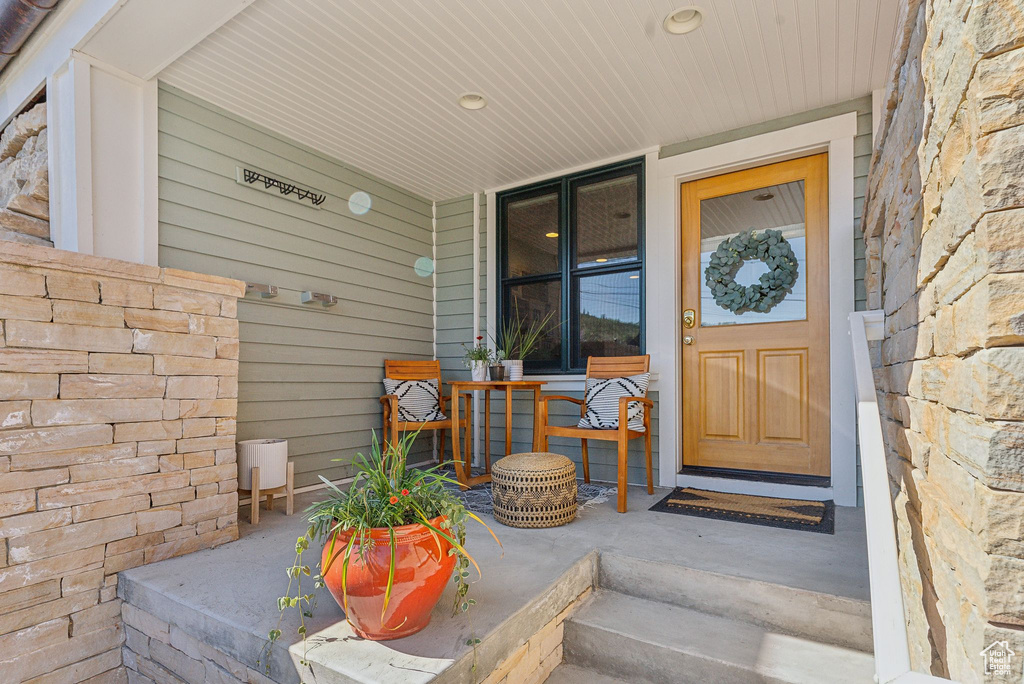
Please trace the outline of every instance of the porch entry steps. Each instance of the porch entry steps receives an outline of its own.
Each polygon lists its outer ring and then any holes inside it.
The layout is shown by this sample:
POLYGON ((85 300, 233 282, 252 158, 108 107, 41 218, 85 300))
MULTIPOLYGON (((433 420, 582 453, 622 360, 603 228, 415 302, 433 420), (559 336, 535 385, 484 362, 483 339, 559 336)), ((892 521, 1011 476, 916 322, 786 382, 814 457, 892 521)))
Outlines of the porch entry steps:
POLYGON ((874 672, 869 603, 749 579, 603 553, 600 559, 598 588, 593 598, 565 622, 563 647, 564 661, 547 680, 553 684, 588 682, 737 682, 818 683, 826 671, 831 682, 871 682, 874 672))
POLYGON ((769 682, 783 684, 819 684, 825 672, 830 682, 837 684, 871 682, 874 672, 873 657, 866 653, 778 633, 750 623, 602 590, 590 603, 565 623, 563 647, 564 662, 637 683, 769 682))
POLYGON ((567 663, 562 663, 551 672, 544 684, 632 684, 629 680, 601 674, 585 668, 567 663))

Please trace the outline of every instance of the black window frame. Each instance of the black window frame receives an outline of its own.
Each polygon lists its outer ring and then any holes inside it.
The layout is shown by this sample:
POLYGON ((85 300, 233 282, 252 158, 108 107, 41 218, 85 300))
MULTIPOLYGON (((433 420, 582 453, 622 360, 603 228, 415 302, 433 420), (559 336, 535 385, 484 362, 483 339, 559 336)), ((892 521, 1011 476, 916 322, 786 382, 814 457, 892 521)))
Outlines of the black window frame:
POLYGON ((639 157, 496 193, 498 271, 496 309, 499 330, 510 310, 510 292, 514 286, 560 280, 561 352, 559 362, 525 361, 525 371, 531 374, 578 374, 586 370, 586 359, 581 356, 579 327, 580 289, 578 284, 582 277, 636 271, 639 275, 639 296, 640 354, 646 353, 645 172, 645 157, 639 157), (591 265, 584 267, 577 265, 576 242, 576 187, 636 174, 637 180, 637 256, 630 261, 591 265), (515 277, 508 276, 507 223, 508 203, 551 193, 557 192, 559 206, 558 219, 558 272, 515 277))

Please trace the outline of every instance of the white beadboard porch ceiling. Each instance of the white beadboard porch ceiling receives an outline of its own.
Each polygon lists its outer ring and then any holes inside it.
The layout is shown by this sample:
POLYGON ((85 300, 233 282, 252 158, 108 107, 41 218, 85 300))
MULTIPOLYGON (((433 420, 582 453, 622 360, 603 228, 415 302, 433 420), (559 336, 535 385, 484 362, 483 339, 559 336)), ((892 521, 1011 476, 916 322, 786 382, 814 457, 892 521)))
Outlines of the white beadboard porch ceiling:
POLYGON ((698 0, 706 18, 701 29, 683 36, 668 35, 661 27, 666 14, 689 0, 401 0, 258 0, 160 73, 161 80, 435 201, 515 182, 650 147, 692 139, 864 96, 883 84, 892 46, 898 0, 698 0), (490 102, 484 110, 466 112, 455 104, 459 94, 480 91, 490 102))

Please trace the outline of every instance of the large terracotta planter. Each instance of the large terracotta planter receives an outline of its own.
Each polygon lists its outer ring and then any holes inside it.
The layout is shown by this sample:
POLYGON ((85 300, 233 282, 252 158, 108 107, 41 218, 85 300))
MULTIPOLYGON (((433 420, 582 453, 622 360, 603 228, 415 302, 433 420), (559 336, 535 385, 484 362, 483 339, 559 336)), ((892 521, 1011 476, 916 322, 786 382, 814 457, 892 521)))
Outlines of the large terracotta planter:
MULTIPOLYGON (((382 612, 391 556, 388 529, 373 529, 369 536, 375 543, 360 556, 357 540, 352 552, 347 575, 348 619, 359 636, 373 640, 397 639, 418 632, 428 625, 432 612, 452 574, 456 558, 448 555, 451 544, 419 524, 395 527, 395 574, 390 600, 382 620, 382 612)), ((325 584, 340 606, 345 607, 345 599, 342 588, 343 552, 351 536, 350 532, 338 532, 333 551, 337 557, 323 576, 325 584)), ((329 538, 323 550, 321 567, 327 567, 332 543, 329 538)), ((430 522, 440 529, 441 516, 430 522)))

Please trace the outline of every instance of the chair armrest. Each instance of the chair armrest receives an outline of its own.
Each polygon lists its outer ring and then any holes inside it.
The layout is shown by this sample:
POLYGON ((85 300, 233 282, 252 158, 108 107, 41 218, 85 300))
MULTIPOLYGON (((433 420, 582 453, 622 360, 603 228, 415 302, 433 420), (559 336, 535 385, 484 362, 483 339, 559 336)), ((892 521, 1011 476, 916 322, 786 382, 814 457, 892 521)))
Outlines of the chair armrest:
MULTIPOLYGON (((442 393, 440 396, 440 404, 443 410, 451 401, 451 395, 442 393)), ((465 398, 472 399, 472 392, 464 392, 461 396, 465 398)))
POLYGON ((571 402, 581 406, 583 402, 582 399, 579 399, 563 395, 540 395, 540 402, 547 402, 551 400, 562 400, 571 402))
MULTIPOLYGON (((653 401, 646 397, 619 397, 619 430, 628 429, 628 408, 630 403, 640 403, 649 409, 653 409, 653 401)), ((622 434, 625 435, 624 431, 622 434)))
POLYGON ((385 421, 391 416, 397 414, 398 399, 397 395, 391 394, 381 396, 379 400, 383 409, 385 421))

